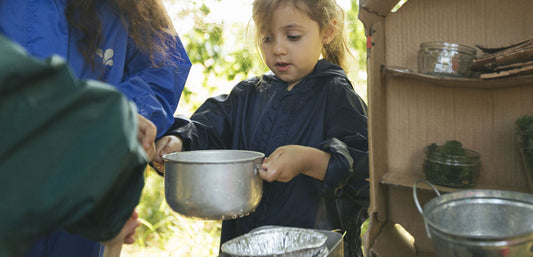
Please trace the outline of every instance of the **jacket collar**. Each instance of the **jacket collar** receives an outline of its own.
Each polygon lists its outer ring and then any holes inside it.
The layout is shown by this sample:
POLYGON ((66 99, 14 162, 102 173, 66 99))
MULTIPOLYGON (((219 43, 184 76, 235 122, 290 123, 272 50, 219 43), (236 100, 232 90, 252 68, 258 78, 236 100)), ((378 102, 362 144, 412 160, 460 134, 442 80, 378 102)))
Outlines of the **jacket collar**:
MULTIPOLYGON (((333 64, 328 61, 322 59, 317 62, 312 72, 305 77, 294 87, 292 91, 298 90, 308 90, 321 85, 317 83, 306 83, 310 80, 326 77, 340 76, 347 79, 347 76, 345 72, 340 66, 333 64), (306 84, 306 86, 299 86, 302 84, 306 84)), ((263 80, 270 82, 271 85, 276 86, 282 87, 286 90, 287 83, 278 78, 273 72, 269 71, 269 72, 263 75, 263 80)))

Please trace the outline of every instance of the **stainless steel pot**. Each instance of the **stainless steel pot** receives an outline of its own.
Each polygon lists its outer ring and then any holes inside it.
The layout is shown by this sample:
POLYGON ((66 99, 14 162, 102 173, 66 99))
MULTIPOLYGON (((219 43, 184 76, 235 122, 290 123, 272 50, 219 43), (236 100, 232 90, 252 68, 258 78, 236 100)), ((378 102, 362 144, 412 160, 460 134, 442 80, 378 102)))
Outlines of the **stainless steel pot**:
POLYGON ((265 154, 259 152, 239 150, 198 150, 192 151, 170 153, 163 156, 165 163, 165 197, 168 204, 173 210, 185 216, 204 219, 217 220, 232 219, 246 215, 254 211, 262 197, 263 190, 262 179, 257 174, 265 154))
POLYGON ((441 195, 431 183, 425 180, 420 180, 414 183, 413 192, 415 203, 425 222, 428 237, 432 238, 436 256, 441 257, 533 257, 533 195, 518 192, 495 190, 463 190, 441 195), (417 198, 416 187, 419 182, 424 182, 431 186, 439 197, 430 200, 422 209, 417 198))

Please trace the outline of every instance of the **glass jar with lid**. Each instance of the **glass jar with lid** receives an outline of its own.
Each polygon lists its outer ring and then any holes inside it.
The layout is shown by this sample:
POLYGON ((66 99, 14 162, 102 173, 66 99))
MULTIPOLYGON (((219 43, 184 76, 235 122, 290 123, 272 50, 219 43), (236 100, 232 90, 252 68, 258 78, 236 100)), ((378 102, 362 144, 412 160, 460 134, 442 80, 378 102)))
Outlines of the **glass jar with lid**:
POLYGON ((475 151, 463 148, 459 142, 455 141, 448 141, 445 145, 441 146, 434 144, 427 146, 424 150, 426 156, 425 157, 423 165, 423 169, 427 180, 434 184, 448 187, 463 188, 475 186, 479 177, 481 162, 479 153, 475 151))

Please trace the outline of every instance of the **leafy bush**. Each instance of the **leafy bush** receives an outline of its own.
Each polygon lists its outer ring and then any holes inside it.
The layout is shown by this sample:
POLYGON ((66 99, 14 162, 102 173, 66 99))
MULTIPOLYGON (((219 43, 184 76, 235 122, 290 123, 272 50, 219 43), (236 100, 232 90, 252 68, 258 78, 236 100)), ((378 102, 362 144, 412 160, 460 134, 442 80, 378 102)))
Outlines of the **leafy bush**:
POLYGON ((142 225, 136 230, 136 242, 132 245, 125 245, 123 248, 122 256, 128 257, 157 256, 182 257, 189 256, 217 256, 219 251, 219 241, 221 226, 221 221, 208 221, 192 219, 183 216, 171 210, 167 204, 164 197, 164 178, 158 175, 150 168, 148 168, 145 177, 145 185, 137 211, 142 225))

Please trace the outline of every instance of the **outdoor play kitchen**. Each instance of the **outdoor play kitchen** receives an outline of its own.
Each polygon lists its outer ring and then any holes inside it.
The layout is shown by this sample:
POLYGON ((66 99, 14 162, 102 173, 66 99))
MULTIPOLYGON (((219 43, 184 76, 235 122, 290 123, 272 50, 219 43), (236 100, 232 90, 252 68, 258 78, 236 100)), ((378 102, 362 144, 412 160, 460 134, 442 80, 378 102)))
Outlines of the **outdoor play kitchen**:
POLYGON ((364 24, 368 42, 368 88, 371 200, 369 229, 364 238, 367 257, 474 257, 533 256, 533 189, 531 165, 533 161, 530 140, 533 129, 529 124, 533 119, 533 77, 532 72, 533 0, 446 0, 408 0, 397 10, 398 0, 360 0, 359 18, 364 24))

